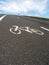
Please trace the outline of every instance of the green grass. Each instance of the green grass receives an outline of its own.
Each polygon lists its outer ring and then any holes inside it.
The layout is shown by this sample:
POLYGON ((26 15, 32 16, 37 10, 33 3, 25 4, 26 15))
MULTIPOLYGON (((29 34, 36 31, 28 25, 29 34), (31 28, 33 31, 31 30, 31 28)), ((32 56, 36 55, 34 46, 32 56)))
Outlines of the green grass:
POLYGON ((32 17, 31 15, 31 18, 34 18, 44 20, 49 21, 49 18, 45 18, 39 17, 32 17))
POLYGON ((28 17, 38 19, 42 20, 49 21, 49 18, 45 18, 39 17, 29 16, 25 16, 28 17))

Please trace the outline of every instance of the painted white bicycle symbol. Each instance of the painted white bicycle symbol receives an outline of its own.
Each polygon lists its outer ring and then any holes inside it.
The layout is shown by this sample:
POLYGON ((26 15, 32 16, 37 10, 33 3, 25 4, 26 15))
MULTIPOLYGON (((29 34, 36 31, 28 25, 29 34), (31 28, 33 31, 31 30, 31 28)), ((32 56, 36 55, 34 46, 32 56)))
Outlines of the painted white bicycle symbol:
POLYGON ((12 29, 11 27, 9 31, 13 34, 21 34, 23 30, 24 31, 25 31, 32 34, 33 33, 40 35, 44 35, 45 34, 41 31, 36 29, 33 29, 29 27, 28 26, 24 27, 13 25, 12 29))

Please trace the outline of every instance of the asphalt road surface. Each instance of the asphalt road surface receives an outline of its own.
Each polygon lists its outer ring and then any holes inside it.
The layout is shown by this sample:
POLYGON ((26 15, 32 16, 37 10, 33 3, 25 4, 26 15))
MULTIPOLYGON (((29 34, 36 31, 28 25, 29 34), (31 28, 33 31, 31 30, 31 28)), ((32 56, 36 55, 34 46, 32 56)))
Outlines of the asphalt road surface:
POLYGON ((1 15, 0 13, 0 65, 49 65, 49 21, 46 21, 42 20, 29 17, 21 16, 7 15, 1 15))

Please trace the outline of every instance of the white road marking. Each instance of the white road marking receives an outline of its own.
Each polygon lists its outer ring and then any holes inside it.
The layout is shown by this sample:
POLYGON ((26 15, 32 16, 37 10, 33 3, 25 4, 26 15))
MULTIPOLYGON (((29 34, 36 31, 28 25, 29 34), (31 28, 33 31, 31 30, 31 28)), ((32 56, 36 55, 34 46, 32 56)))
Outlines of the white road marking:
POLYGON ((49 31, 49 29, 48 29, 44 27, 39 27, 47 31, 49 31))
POLYGON ((33 33, 40 35, 44 35, 45 34, 41 31, 36 29, 33 29, 29 27, 28 26, 24 27, 13 25, 13 27, 8 30, 13 34, 21 34, 23 30, 24 31, 25 31, 32 34, 33 33))
POLYGON ((3 17, 4 19, 6 15, 4 15, 0 17, 0 21, 2 21, 3 17))

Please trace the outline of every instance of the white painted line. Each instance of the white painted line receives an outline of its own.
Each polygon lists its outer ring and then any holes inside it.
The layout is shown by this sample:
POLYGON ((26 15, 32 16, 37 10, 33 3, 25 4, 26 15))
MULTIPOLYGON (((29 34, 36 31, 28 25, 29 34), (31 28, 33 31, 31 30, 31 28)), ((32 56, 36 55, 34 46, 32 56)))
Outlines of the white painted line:
POLYGON ((49 29, 48 29, 44 27, 39 27, 47 31, 49 31, 49 29))
POLYGON ((4 19, 6 15, 4 15, 0 17, 0 21, 2 21, 3 17, 4 19))

